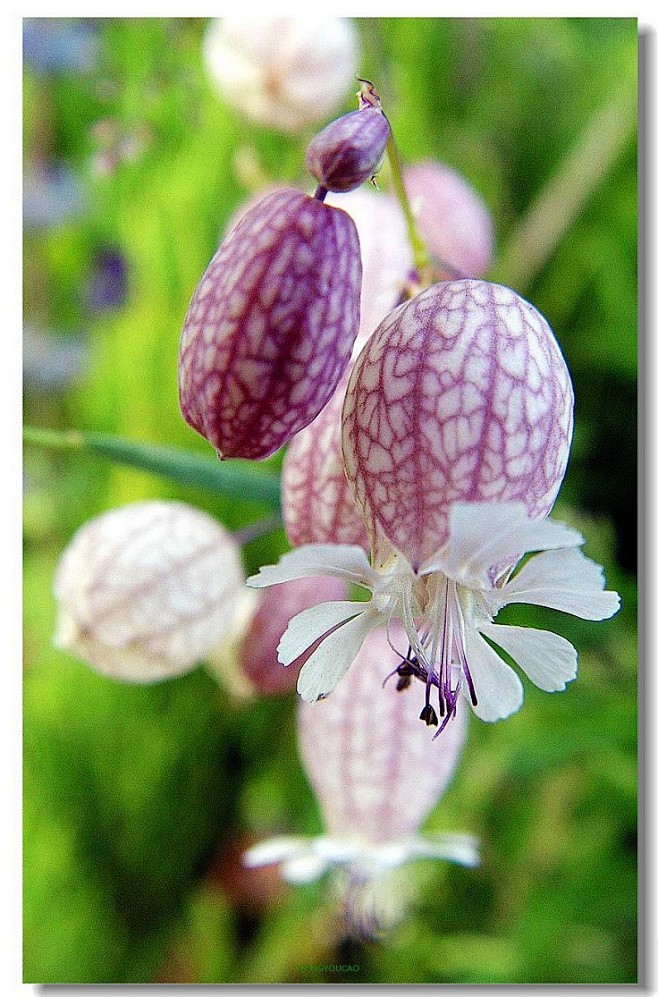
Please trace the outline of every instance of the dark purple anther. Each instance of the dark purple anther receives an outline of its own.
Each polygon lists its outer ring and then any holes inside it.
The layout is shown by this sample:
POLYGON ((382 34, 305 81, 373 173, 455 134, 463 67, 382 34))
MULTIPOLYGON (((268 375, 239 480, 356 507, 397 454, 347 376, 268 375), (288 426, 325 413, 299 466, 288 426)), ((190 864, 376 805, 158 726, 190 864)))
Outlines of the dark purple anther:
POLYGON ((263 459, 276 451, 316 417, 332 395, 350 359, 359 324, 361 269, 358 235, 354 223, 346 213, 294 189, 284 188, 269 194, 252 207, 231 230, 210 263, 192 297, 181 336, 179 368, 179 391, 181 410, 185 420, 214 446, 220 457, 263 459))
POLYGON ((379 170, 390 132, 389 122, 379 107, 369 106, 363 109, 349 113, 333 121, 315 136, 308 146, 305 161, 308 169, 322 187, 334 192, 345 192, 353 190, 374 176, 379 170))

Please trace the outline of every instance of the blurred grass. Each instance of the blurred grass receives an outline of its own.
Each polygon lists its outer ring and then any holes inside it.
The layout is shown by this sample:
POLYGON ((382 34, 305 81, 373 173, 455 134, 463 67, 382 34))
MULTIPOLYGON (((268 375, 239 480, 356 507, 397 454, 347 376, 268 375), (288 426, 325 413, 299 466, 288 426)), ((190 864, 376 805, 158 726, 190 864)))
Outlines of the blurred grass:
MULTIPOLYGON (((292 698, 237 706, 200 670, 185 678, 141 689, 109 683, 51 645, 54 615, 51 587, 56 559, 75 529, 88 518, 121 502, 166 495, 193 502, 238 529, 255 511, 227 496, 72 454, 25 450, 24 971, 27 982, 347 982, 336 974, 309 974, 301 967, 337 961, 359 963, 359 983, 627 983, 636 980, 636 495, 637 203, 635 131, 631 126, 614 159, 578 208, 551 255, 516 288, 550 318, 572 371, 577 397, 575 446, 556 515, 583 526, 588 554, 606 565, 609 583, 622 594, 622 613, 600 625, 560 617, 559 627, 580 649, 580 677, 562 694, 547 697, 526 683, 526 708, 499 726, 473 723, 462 767, 427 828, 471 831, 483 838, 485 862, 477 871, 419 862, 419 906, 384 944, 338 943, 325 884, 295 889, 242 873, 234 861, 241 842, 279 832, 319 831, 319 815, 295 754, 292 698)), ((303 183, 303 142, 250 126, 223 104, 206 78, 199 49, 205 22, 194 19, 102 19, 92 21, 99 57, 85 72, 44 72, 26 60, 24 78, 25 162, 58 161, 71 169, 86 191, 79 215, 39 229, 26 229, 24 243, 25 321, 46 329, 54 340, 80 333, 88 353, 85 374, 55 391, 25 386, 25 421, 44 428, 109 433, 213 456, 179 416, 176 386, 178 336, 190 295, 235 207, 249 194, 236 165, 236 150, 249 155, 272 179, 303 183), (84 292, 96 254, 107 245, 121 250, 127 264, 127 296, 122 305, 92 311, 84 292), (131 138, 135 153, 104 172, 96 168, 121 139, 131 138)), ((489 202, 499 236, 497 281, 507 248, 600 109, 621 93, 632 107, 636 93, 637 25, 633 18, 433 19, 358 19, 364 53, 359 73, 377 82, 404 159, 434 156, 461 170, 489 202)), ((280 530, 244 550, 248 571, 276 557, 286 545, 280 530)), ((517 619, 542 624, 542 610, 515 610, 517 619)))

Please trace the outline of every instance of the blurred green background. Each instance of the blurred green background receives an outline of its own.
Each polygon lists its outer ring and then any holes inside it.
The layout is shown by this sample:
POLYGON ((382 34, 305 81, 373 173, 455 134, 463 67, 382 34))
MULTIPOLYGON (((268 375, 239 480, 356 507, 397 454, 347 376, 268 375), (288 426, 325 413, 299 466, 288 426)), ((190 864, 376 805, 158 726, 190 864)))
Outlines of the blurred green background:
MULTIPOLYGON (((183 678, 142 689, 110 682, 51 645, 55 609, 50 587, 58 557, 78 525, 107 508, 144 497, 177 497, 207 509, 232 528, 258 519, 264 508, 76 453, 27 446, 24 464, 24 977, 26 982, 347 982, 344 974, 301 969, 312 964, 359 964, 349 983, 630 983, 636 978, 636 444, 637 22, 632 19, 400 19, 357 19, 362 55, 359 73, 376 82, 405 161, 432 155, 461 171, 486 199, 495 221, 499 251, 490 277, 514 287, 548 316, 571 368, 577 400, 575 446, 555 515, 583 527, 587 553, 605 565, 609 584, 622 594, 622 612, 599 625, 561 617, 555 626, 580 649, 580 678, 555 697, 526 686, 526 705, 519 714, 495 726, 473 722, 462 766, 426 828, 474 832, 483 841, 484 863, 478 871, 427 862, 417 866, 421 894, 413 912, 384 943, 337 942, 326 883, 294 888, 281 884, 275 871, 246 873, 238 862, 243 847, 270 834, 320 831, 320 817, 295 753, 294 696, 238 704, 201 669, 183 678)), ((232 211, 248 194, 243 163, 254 161, 269 179, 304 183, 304 140, 249 124, 221 101, 204 68, 201 46, 207 22, 194 19, 31 20, 24 21, 24 274, 25 420, 34 426, 102 431, 209 455, 209 448, 180 419, 176 385, 177 342, 188 301, 232 211)), ((287 547, 281 530, 244 548, 247 570, 272 560, 287 547)), ((551 625, 547 615, 518 609, 507 616, 551 625)), ((276 473, 277 456, 262 471, 276 473)))

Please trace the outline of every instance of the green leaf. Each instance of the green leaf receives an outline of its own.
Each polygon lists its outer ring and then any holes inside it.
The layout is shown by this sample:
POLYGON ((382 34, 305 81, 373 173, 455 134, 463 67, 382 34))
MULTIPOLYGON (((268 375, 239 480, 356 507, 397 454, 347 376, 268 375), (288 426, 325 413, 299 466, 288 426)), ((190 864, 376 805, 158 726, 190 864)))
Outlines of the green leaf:
POLYGON ((140 442, 102 433, 72 431, 60 432, 33 427, 24 427, 24 441, 43 447, 78 451, 107 459, 112 462, 145 470, 183 484, 197 487, 221 494, 262 503, 277 511, 280 507, 280 479, 269 472, 261 472, 249 464, 236 461, 230 464, 202 457, 177 448, 140 442))

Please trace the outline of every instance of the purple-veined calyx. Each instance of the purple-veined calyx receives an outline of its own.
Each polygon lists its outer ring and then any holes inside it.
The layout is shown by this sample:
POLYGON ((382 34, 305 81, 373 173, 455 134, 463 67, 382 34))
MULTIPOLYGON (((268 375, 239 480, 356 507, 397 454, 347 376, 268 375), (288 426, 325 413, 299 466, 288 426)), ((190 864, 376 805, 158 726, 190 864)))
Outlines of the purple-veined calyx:
POLYGON ((255 204, 228 233, 195 290, 184 323, 180 344, 179 391, 181 410, 185 420, 214 446, 220 456, 262 459, 272 454, 315 418, 332 395, 350 359, 358 329, 361 273, 358 239, 354 223, 346 213, 295 190, 286 188, 274 191, 255 204))
POLYGON ((461 280, 433 285, 390 313, 365 345, 355 362, 345 398, 343 417, 343 451, 346 471, 359 508, 369 528, 375 565, 385 563, 392 548, 405 555, 416 569, 441 546, 446 537, 448 512, 453 502, 522 501, 531 517, 549 513, 566 470, 573 425, 573 394, 570 375, 552 331, 540 313, 511 289, 479 280, 461 280))
MULTIPOLYGON (((468 834, 420 835, 419 828, 444 793, 455 772, 465 739, 467 714, 461 714, 429 757, 424 727, 417 724, 409 700, 421 700, 419 688, 410 688, 396 695, 385 680, 400 660, 391 648, 385 627, 370 632, 357 656, 354 667, 333 696, 320 703, 300 703, 298 713, 298 747, 303 766, 316 795, 323 819, 324 832, 320 837, 282 836, 255 845, 244 857, 249 866, 279 863, 283 877, 294 883, 308 882, 333 869, 337 870, 337 889, 348 926, 362 935, 378 935, 399 918, 405 908, 407 886, 400 868, 412 859, 427 858, 447 860, 470 866, 479 864, 477 841, 468 834)), ((402 627, 393 625, 390 637, 403 640, 402 627)))
POLYGON ((287 537, 292 546, 320 542, 356 544, 367 550, 369 545, 368 534, 363 519, 354 502, 344 468, 341 443, 341 417, 347 378, 347 371, 333 396, 315 420, 297 434, 288 447, 283 461, 281 481, 282 491, 282 511, 287 537))

